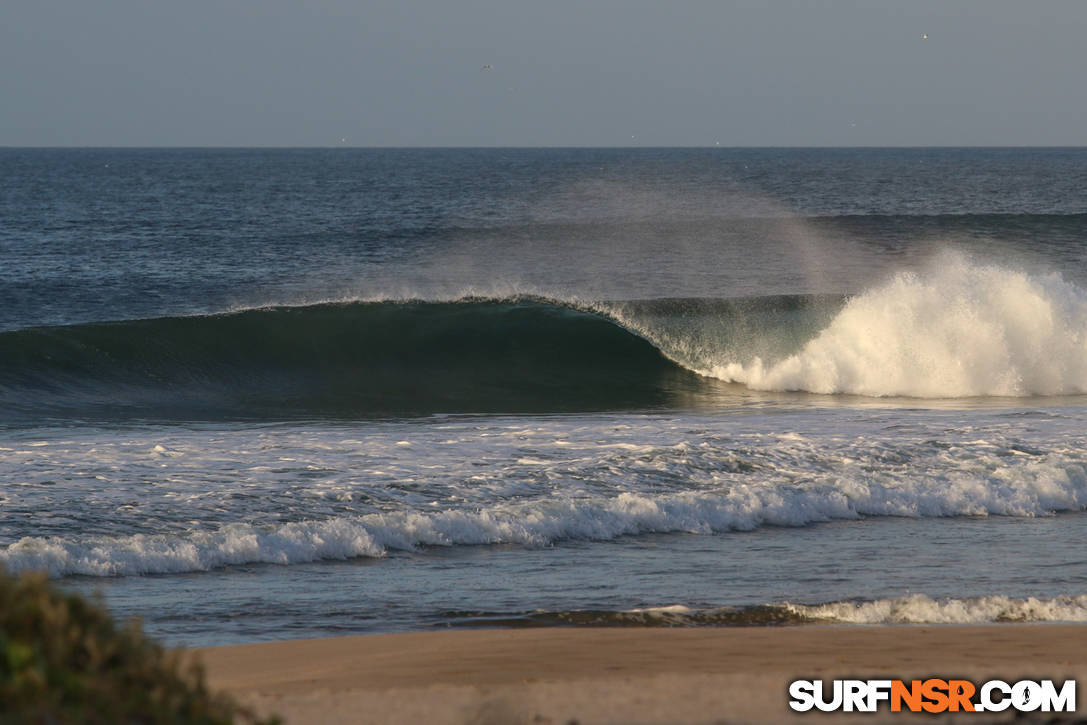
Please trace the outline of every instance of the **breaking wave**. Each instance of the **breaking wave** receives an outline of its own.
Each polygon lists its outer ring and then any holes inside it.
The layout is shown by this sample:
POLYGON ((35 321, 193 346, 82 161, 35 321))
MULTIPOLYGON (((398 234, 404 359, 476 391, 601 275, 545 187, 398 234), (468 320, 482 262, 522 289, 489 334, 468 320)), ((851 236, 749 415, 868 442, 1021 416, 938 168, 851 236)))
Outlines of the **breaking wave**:
POLYGON ((725 389, 723 383, 740 383, 752 390, 930 398, 1087 394, 1087 292, 1059 277, 979 264, 961 255, 947 253, 920 271, 903 272, 855 297, 787 296, 740 299, 673 299, 575 304, 542 298, 464 299, 449 302, 383 301, 256 309, 227 314, 37 328, 0 333, 0 421, 71 416, 155 419, 292 419, 299 416, 368 417, 404 414, 566 412, 684 406, 725 389))

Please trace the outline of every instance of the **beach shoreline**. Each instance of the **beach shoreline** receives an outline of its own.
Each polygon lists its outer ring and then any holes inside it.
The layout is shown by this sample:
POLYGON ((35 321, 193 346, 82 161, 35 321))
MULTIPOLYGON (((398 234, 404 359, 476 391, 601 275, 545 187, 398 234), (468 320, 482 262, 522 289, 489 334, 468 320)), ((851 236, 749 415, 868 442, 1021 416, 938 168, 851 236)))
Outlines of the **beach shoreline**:
MULTIPOLYGON (((961 678, 979 682, 993 678, 1014 681, 1020 679, 1087 680, 1087 625, 1005 623, 989 625, 910 625, 717 628, 537 628, 420 632, 281 641, 189 650, 205 665, 210 686, 228 692, 261 713, 280 713, 288 723, 579 723, 717 723, 831 721, 873 722, 930 719, 933 715, 793 713, 788 706, 788 682, 794 679, 864 679, 961 678)), ((1012 722, 1012 710, 993 716, 967 712, 940 718, 944 722, 1012 722)), ((1087 711, 1078 697, 1079 716, 1087 711)))

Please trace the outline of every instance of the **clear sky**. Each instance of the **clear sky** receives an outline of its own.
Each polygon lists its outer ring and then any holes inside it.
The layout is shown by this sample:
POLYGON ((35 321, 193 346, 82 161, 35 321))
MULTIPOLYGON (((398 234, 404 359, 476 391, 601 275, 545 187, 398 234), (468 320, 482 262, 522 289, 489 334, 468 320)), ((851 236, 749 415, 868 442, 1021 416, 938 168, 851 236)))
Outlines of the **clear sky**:
POLYGON ((177 146, 559 146, 939 145, 1087 145, 1087 3, 1082 0, 745 0, 191 0, 1 0, 0 5, 0 145, 177 146))

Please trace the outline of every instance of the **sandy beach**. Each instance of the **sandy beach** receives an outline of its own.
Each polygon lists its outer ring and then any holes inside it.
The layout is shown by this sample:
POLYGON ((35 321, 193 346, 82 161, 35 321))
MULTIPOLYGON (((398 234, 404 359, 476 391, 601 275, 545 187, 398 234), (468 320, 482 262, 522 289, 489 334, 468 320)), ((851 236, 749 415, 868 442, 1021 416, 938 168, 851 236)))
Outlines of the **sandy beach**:
MULTIPOLYGON (((1087 677, 1087 628, 1070 624, 1002 624, 985 626, 922 626, 656 629, 652 628, 484 630, 372 635, 230 646, 192 650, 205 664, 211 686, 228 691, 261 712, 281 714, 288 723, 580 723, 741 723, 932 720, 933 716, 794 713, 788 707, 787 684, 795 678, 855 677, 860 679, 954 677, 973 680, 1066 679, 1087 677)), ((996 715, 969 713, 937 717, 944 722, 1012 722, 1012 712, 996 715)), ((1085 712, 1082 696, 1078 701, 1080 716, 1085 712)))

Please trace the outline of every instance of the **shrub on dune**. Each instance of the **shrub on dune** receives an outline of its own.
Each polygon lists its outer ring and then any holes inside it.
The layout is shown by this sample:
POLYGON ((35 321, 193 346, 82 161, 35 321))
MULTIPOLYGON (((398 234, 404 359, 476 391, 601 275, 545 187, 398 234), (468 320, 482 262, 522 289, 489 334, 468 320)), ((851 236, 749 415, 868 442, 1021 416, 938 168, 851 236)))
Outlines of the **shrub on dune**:
POLYGON ((275 722, 261 721, 227 697, 207 690, 202 670, 196 663, 184 663, 178 653, 170 652, 143 634, 137 622, 119 627, 100 604, 58 590, 41 574, 7 575, 0 569, 0 722, 62 724, 73 723, 202 724, 275 722))

